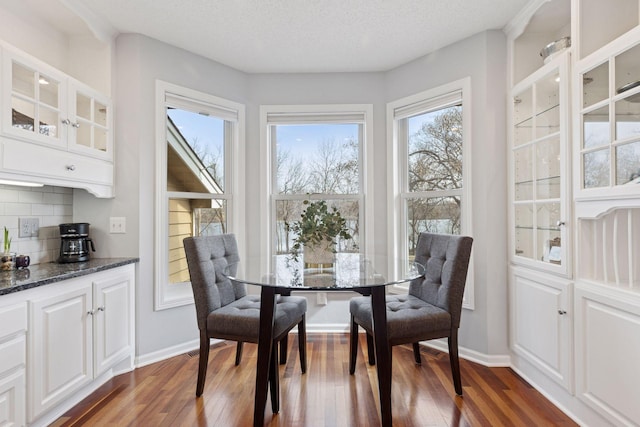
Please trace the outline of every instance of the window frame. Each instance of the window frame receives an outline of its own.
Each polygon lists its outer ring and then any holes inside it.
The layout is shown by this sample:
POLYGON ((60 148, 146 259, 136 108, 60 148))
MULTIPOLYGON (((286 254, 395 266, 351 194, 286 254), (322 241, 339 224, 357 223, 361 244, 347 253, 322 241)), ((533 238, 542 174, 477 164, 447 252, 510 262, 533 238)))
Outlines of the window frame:
POLYGON ((244 241, 244 206, 245 170, 244 166, 245 140, 244 132, 245 124, 245 105, 222 98, 160 80, 156 80, 156 170, 155 225, 155 275, 154 310, 158 311, 186 305, 193 304, 194 300, 190 282, 169 283, 168 266, 168 251, 169 229, 168 209, 169 199, 176 198, 203 199, 218 199, 227 201, 227 230, 236 234, 237 241, 244 241), (225 137, 224 158, 224 192, 220 194, 213 194, 167 191, 167 138, 166 109, 168 105, 205 108, 213 116, 225 120, 225 132, 231 133, 225 137), (173 98, 170 102, 167 97, 173 98))
MULTIPOLYGON (((388 237, 389 271, 394 277, 401 272, 402 267, 402 258, 406 259, 407 236, 406 223, 406 201, 418 195, 433 197, 458 195, 459 190, 451 191, 409 192, 407 180, 408 174, 408 138, 406 124, 409 117, 450 106, 457 93, 462 104, 463 145, 462 149, 463 165, 463 185, 460 197, 462 202, 460 234, 472 235, 472 180, 471 168, 472 164, 471 135, 471 78, 467 77, 387 103, 387 152, 388 224, 388 237)), ((470 262, 462 308, 473 310, 475 305, 473 273, 473 254, 470 262)), ((406 293, 409 284, 390 286, 390 292, 406 293)))
MULTIPOLYGON (((373 197, 367 190, 373 188, 373 177, 367 171, 367 166, 373 164, 373 104, 317 104, 315 105, 260 105, 260 176, 268 178, 261 181, 260 202, 261 212, 268 212, 262 218, 261 226, 260 253, 272 253, 274 245, 275 231, 273 222, 275 217, 276 200, 308 198, 304 195, 283 195, 275 198, 276 184, 272 162, 276 148, 272 140, 272 125, 289 124, 351 123, 362 122, 362 140, 359 148, 360 164, 359 172, 360 178, 360 194, 331 194, 325 199, 358 200, 361 220, 361 232, 359 236, 360 252, 366 257, 373 253, 373 197), (357 121, 351 121, 355 117, 362 117, 357 121)), ((267 271, 271 268, 267 257, 261 257, 260 271, 267 271)), ((323 195, 317 194, 310 197, 312 199, 324 199, 323 195)))

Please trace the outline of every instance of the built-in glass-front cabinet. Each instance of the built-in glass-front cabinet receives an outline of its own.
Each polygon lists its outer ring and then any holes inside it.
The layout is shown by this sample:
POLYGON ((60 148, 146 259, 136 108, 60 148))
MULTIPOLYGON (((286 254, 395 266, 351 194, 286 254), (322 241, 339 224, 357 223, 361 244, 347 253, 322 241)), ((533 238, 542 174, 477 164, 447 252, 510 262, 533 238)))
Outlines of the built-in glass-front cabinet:
POLYGON ((112 161, 111 104, 109 98, 36 59, 5 46, 3 53, 4 91, 3 132, 14 137, 28 140, 98 158, 112 161))
POLYGON ((515 262, 534 265, 567 275, 567 229, 566 225, 567 211, 567 148, 569 144, 568 124, 569 76, 569 54, 565 53, 549 62, 515 86, 512 91, 513 119, 511 154, 512 176, 512 257, 515 262))
POLYGON ((577 131, 581 132, 577 149, 577 162, 580 166, 579 174, 576 178, 576 191, 579 198, 622 196, 640 193, 640 37, 635 37, 635 44, 629 46, 626 42, 620 49, 598 52, 579 64, 576 86, 581 88, 577 131))

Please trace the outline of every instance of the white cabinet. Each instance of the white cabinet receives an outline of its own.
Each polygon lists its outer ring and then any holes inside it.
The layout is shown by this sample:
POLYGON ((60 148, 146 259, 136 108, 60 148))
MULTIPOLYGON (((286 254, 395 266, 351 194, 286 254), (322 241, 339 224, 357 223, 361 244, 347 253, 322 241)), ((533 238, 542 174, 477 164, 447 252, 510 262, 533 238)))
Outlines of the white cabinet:
POLYGON ((113 197, 113 149, 112 104, 109 98, 54 68, 6 44, 2 44, 2 101, 0 115, 3 151, 0 173, 2 178, 40 182, 45 184, 84 188, 100 197, 113 197))
POLYGON ((576 393, 579 398, 597 411, 614 425, 625 426, 637 425, 640 420, 640 405, 638 405, 638 384, 640 384, 640 366, 638 362, 640 355, 640 293, 596 284, 577 282, 575 307, 576 325, 576 393))
POLYGON ((81 282, 80 287, 74 286, 62 293, 30 302, 30 322, 32 330, 29 346, 30 350, 29 370, 30 376, 30 421, 36 418, 40 413, 58 403, 74 391, 92 380, 92 323, 88 312, 91 308, 91 287, 81 282))
POLYGON ((511 253, 513 262, 570 276, 568 226, 569 206, 568 187, 569 107, 569 55, 565 53, 542 67, 515 86, 512 91, 513 102, 511 148, 511 222, 512 226, 511 253))
POLYGON ((3 130, 5 134, 107 160, 112 160, 111 103, 109 98, 40 61, 5 45, 3 49, 3 130))
POLYGON ((27 311, 26 302, 4 306, 0 305, 0 426, 21 426, 26 425, 26 377, 25 373, 26 361, 26 339, 25 334, 27 330, 27 311))
POLYGON ((609 199, 616 199, 640 196, 640 60, 640 28, 630 32, 576 64, 576 91, 575 108, 578 113, 575 118, 575 149, 576 155, 575 192, 578 200, 609 199))
POLYGON ((533 273, 524 269, 512 268, 510 284, 510 340, 513 351, 525 358, 538 369, 570 392, 573 387, 572 364, 573 332, 573 308, 572 283, 543 273, 533 273))
POLYGON ((131 355, 133 346, 132 339, 132 306, 133 266, 125 266, 117 269, 69 280, 42 289, 42 296, 29 300, 31 332, 29 343, 29 421, 31 422, 103 373, 131 355))

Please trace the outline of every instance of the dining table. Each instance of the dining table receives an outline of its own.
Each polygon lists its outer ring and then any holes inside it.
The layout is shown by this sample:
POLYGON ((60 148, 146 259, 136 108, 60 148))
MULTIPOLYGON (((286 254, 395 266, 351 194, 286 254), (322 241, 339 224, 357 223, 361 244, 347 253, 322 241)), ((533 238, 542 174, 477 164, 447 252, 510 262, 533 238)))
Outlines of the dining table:
POLYGON ((305 264, 303 259, 283 254, 270 257, 266 263, 262 260, 239 267, 235 275, 228 275, 232 282, 243 283, 260 287, 261 300, 260 307, 260 329, 258 343, 254 406, 254 426, 263 426, 268 392, 270 387, 273 414, 279 412, 278 379, 277 372, 269 372, 272 362, 273 330, 277 295, 289 295, 294 291, 352 292, 371 297, 373 328, 373 337, 379 393, 381 425, 385 427, 392 426, 391 394, 392 368, 391 348, 387 339, 386 288, 392 285, 405 283, 422 276, 424 272, 424 267, 414 262, 403 262, 399 273, 390 278, 377 272, 374 264, 386 267, 389 263, 387 259, 377 258, 373 261, 359 253, 337 253, 332 264, 305 264))

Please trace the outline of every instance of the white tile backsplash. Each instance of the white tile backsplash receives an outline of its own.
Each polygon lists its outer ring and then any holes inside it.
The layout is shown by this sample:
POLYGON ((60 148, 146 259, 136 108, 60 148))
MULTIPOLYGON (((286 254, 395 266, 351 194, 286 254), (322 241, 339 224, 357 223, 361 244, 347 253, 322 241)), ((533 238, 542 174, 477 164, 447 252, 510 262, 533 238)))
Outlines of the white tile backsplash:
POLYGON ((30 188, 5 185, 0 185, 0 233, 5 225, 9 230, 12 240, 11 251, 16 253, 30 256, 32 265, 54 261, 58 258, 60 246, 59 231, 59 224, 72 222, 73 204, 73 190, 68 188, 47 186, 39 188, 30 188), (40 227, 38 237, 18 238, 19 217, 38 218, 40 227))

